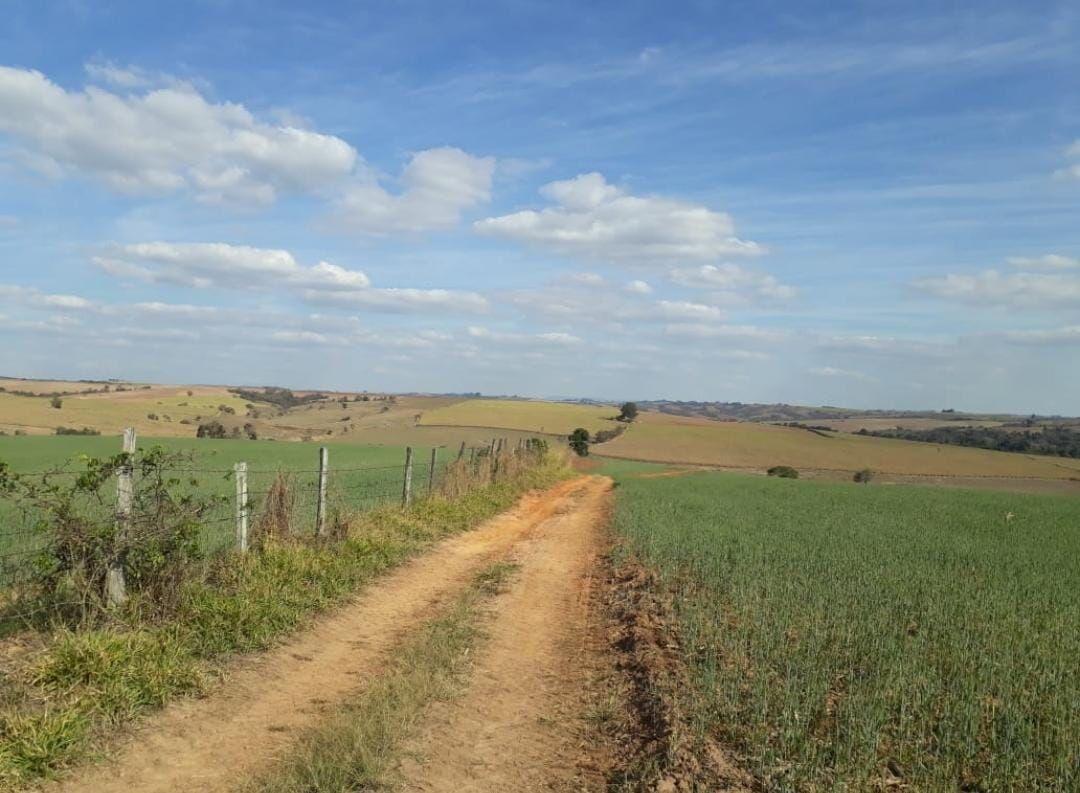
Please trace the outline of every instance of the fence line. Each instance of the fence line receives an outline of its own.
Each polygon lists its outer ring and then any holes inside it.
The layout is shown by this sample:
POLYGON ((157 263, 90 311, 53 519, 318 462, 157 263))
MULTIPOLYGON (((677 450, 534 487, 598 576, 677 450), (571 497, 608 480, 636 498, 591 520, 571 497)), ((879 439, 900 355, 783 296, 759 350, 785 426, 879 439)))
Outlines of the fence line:
MULTIPOLYGON (((404 464, 331 468, 329 448, 319 448, 317 467, 290 469, 251 469, 246 461, 238 461, 231 469, 163 466, 156 471, 192 476, 191 493, 208 495, 208 501, 195 507, 191 518, 197 523, 200 552, 206 558, 231 550, 246 553, 262 531, 284 530, 293 536, 323 537, 329 535, 331 517, 340 509, 360 512, 396 503, 405 508, 419 497, 460 489, 458 479, 449 485, 446 476, 451 469, 467 470, 487 481, 495 481, 500 475, 500 458, 522 454, 531 446, 524 438, 512 447, 507 440, 495 436, 489 442, 468 449, 466 442, 442 461, 436 446, 427 460, 417 461, 412 447, 406 448, 404 464), (288 505, 286 526, 275 527, 275 498, 284 498, 288 505), (196 480, 206 475, 222 475, 222 479, 196 480), (227 488, 221 483, 231 478, 234 486, 227 488), (269 485, 265 477, 275 477, 269 485)), ((116 501, 88 498, 83 505, 88 519, 103 524, 115 522, 114 558, 108 560, 103 596, 106 603, 114 607, 125 602, 129 582, 125 580, 124 551, 162 537, 161 510, 144 510, 138 484, 140 477, 134 429, 124 433, 123 455, 116 473, 116 501)), ((0 629, 13 620, 25 619, 28 612, 17 610, 20 588, 40 579, 42 564, 57 547, 57 538, 49 536, 50 521, 38 511, 10 509, 0 501, 0 629)), ((84 474, 83 470, 60 470, 15 474, 47 484, 84 474)))

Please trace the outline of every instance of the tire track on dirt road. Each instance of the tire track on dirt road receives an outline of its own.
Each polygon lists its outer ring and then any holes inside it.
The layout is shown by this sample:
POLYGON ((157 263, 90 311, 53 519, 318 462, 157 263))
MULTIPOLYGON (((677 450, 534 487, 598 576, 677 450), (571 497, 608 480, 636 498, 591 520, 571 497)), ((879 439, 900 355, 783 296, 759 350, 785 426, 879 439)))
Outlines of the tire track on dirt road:
MULTIPOLYGON (((44 789, 51 792, 152 793, 181 790, 186 793, 232 791, 283 755, 301 730, 319 722, 329 708, 360 691, 386 667, 386 653, 430 618, 439 604, 464 588, 483 564, 507 554, 553 524, 562 538, 570 524, 564 519, 582 509, 589 513, 610 487, 609 480, 581 476, 545 491, 528 493, 512 509, 472 530, 447 540, 367 587, 353 602, 318 620, 313 627, 275 649, 241 661, 222 686, 204 699, 177 701, 123 740, 110 761, 78 771, 44 789)), ((542 542, 523 551, 528 556, 555 550, 542 542)))
POLYGON ((576 504, 566 503, 514 552, 520 571, 510 589, 497 600, 485 632, 489 636, 475 658, 469 690, 455 701, 434 706, 423 734, 410 743, 400 769, 407 790, 440 792, 578 790, 587 785, 576 762, 582 757, 583 711, 588 698, 587 659, 590 634, 590 592, 598 554, 603 550, 603 529, 610 510, 611 479, 595 476, 586 478, 582 496, 576 504))

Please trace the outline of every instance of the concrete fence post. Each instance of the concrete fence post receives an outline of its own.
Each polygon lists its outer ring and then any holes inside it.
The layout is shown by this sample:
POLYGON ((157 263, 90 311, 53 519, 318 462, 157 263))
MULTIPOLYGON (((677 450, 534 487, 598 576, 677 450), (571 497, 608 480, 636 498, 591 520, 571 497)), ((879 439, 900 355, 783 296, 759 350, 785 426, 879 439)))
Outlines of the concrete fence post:
MULTIPOLYGON (((133 458, 136 451, 137 438, 135 429, 129 427, 124 430, 122 451, 127 456, 118 473, 117 484, 117 545, 123 545, 128 539, 131 527, 131 513, 134 499, 133 458)), ((107 604, 112 607, 120 606, 127 600, 126 585, 122 560, 114 555, 106 572, 105 591, 107 604)))
POLYGON ((404 478, 402 500, 402 506, 407 507, 411 502, 412 492, 412 469, 413 451, 411 447, 407 447, 404 471, 404 478))
POLYGON ((242 553, 248 551, 248 531, 249 515, 248 492, 248 466, 246 462, 237 462, 234 467, 234 474, 236 489, 236 539, 237 549, 242 553))
POLYGON ((318 491, 317 513, 316 520, 316 536, 325 536, 326 530, 326 522, 327 512, 326 505, 328 470, 329 466, 328 459, 328 449, 321 446, 319 454, 318 491))

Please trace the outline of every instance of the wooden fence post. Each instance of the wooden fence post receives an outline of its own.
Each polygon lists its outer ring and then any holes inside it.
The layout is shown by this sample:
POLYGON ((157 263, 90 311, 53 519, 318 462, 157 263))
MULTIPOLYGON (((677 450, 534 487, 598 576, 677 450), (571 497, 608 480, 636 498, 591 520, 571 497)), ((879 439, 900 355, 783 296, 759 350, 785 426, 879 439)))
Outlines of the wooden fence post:
POLYGON ((429 481, 428 494, 429 496, 434 492, 435 475, 437 456, 437 447, 433 447, 431 451, 429 471, 429 481))
POLYGON ((466 446, 466 441, 462 440, 457 458, 460 461, 463 457, 465 452, 466 446))
POLYGON ((242 553, 248 551, 248 523, 249 519, 248 490, 248 466, 246 462, 237 462, 234 467, 234 473, 236 488, 236 533, 237 549, 242 553))
POLYGON ((412 462, 413 452, 411 447, 406 447, 406 456, 404 472, 404 479, 402 501, 403 506, 407 507, 411 501, 412 479, 412 462))
MULTIPOLYGON (((117 546, 127 542, 131 524, 131 511, 133 506, 134 492, 132 457, 136 450, 136 430, 130 427, 125 429, 123 437, 123 451, 128 457, 118 472, 117 489, 117 546)), ((113 556, 106 572, 105 591, 107 603, 110 607, 122 605, 127 599, 126 586, 122 560, 113 556)))
POLYGON ((326 504, 328 469, 328 449, 321 446, 319 456, 318 502, 317 507, 316 532, 316 536, 324 536, 326 531, 326 504))

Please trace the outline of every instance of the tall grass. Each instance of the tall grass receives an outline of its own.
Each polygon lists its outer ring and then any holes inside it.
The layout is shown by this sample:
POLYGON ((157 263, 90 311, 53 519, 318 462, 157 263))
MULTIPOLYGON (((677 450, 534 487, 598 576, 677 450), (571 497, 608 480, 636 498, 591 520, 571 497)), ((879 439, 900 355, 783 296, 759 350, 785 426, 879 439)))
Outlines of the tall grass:
POLYGON ((915 790, 1077 790, 1080 778, 1080 501, 1064 497, 770 480, 727 474, 699 474, 674 478, 620 478, 615 524, 631 551, 655 569, 671 592, 684 651, 695 684, 693 713, 696 727, 724 740, 769 790, 861 790, 900 784, 915 790))

